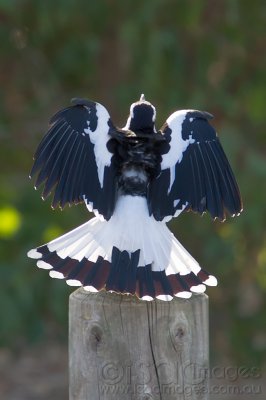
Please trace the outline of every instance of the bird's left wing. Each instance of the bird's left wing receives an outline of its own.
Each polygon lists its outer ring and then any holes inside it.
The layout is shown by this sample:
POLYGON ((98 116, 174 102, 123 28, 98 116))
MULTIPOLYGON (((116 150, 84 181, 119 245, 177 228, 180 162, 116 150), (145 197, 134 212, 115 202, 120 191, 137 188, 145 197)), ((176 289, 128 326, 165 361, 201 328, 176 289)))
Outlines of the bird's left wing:
POLYGON ((148 202, 150 214, 153 214, 156 219, 166 221, 179 214, 184 210, 192 210, 201 214, 208 211, 213 218, 224 220, 227 212, 233 216, 239 214, 242 209, 242 204, 239 189, 233 173, 215 130, 208 122, 213 116, 209 113, 193 110, 181 110, 173 113, 162 127, 161 132, 169 144, 167 151, 162 155, 161 172, 150 184, 148 194, 148 202))
POLYGON ((113 155, 108 149, 108 143, 111 137, 115 136, 116 130, 107 111, 101 104, 82 99, 72 99, 73 105, 62 110, 55 114, 50 121, 51 126, 39 145, 34 157, 34 163, 29 177, 38 173, 35 186, 37 188, 44 182, 42 197, 46 199, 54 188, 54 194, 52 204, 53 209, 58 205, 62 208, 67 204, 75 204, 85 201, 89 209, 102 215, 106 219, 110 218, 114 209, 116 190, 116 171, 113 159, 113 155))

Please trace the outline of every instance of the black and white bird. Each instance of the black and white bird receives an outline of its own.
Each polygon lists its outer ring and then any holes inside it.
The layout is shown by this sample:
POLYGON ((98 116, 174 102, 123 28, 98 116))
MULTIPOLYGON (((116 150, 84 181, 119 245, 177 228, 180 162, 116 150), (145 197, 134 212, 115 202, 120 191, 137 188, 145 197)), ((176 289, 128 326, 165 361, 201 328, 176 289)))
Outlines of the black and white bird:
POLYGON ((128 120, 121 130, 114 125, 105 107, 95 102, 77 98, 72 100, 73 105, 58 112, 51 118, 50 127, 37 149, 30 177, 37 174, 35 189, 44 184, 42 198, 46 199, 53 191, 52 208, 84 202, 89 210, 94 212, 95 217, 82 225, 45 245, 29 251, 28 256, 37 260, 37 267, 49 270, 52 278, 65 279, 69 286, 83 286, 85 290, 96 292, 104 289, 120 293, 136 295, 143 300, 158 298, 162 300, 171 300, 173 296, 189 298, 193 292, 200 293, 205 291, 206 286, 216 286, 217 279, 205 271, 177 240, 167 227, 166 222, 183 212, 191 210, 200 214, 208 211, 213 219, 225 220, 227 213, 232 216, 238 215, 243 210, 239 189, 229 163, 214 129, 209 123, 212 114, 195 110, 178 110, 171 115, 159 131, 155 128, 156 108, 141 95, 140 100, 131 105, 128 120))

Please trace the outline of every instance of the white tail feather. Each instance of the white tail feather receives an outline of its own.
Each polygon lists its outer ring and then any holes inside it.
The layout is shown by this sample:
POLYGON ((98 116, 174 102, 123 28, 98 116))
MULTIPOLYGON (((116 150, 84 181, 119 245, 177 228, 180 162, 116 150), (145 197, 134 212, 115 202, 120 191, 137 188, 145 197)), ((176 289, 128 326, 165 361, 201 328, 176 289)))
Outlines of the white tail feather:
MULTIPOLYGON (((198 263, 178 241, 164 223, 157 221, 149 214, 145 197, 121 196, 118 200, 114 214, 108 222, 96 217, 92 219, 79 227, 56 239, 47 244, 48 250, 55 253, 62 259, 69 258, 80 261, 85 258, 94 263, 101 257, 105 260, 112 262, 113 247, 115 247, 121 252, 125 250, 129 253, 139 252, 138 267, 143 268, 150 265, 153 272, 165 270, 166 276, 176 274, 183 276, 188 275, 192 272, 197 275, 201 269, 198 263)), ((175 296, 186 299, 191 297, 191 292, 202 293, 206 290, 205 284, 214 287, 217 283, 216 277, 205 275, 209 277, 201 283, 190 286, 190 290, 179 291, 175 296)), ((40 260, 42 256, 41 248, 30 250, 28 257, 39 259, 37 263, 40 268, 51 269, 49 273, 52 278, 64 279, 63 273, 52 269, 48 258, 47 262, 40 260)), ((67 279, 67 284, 71 286, 79 286, 83 284, 77 279, 67 279)), ((170 294, 158 294, 157 299, 168 301, 173 298, 170 294)), ((89 291, 98 291, 91 284, 84 288, 89 291)), ((142 300, 152 300, 151 295, 143 295, 142 300)))

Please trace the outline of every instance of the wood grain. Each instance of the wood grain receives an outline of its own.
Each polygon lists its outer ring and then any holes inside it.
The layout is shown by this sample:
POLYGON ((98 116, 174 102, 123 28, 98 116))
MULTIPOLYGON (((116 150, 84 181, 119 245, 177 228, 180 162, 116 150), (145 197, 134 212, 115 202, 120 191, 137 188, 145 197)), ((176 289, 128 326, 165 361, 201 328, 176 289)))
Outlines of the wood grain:
POLYGON ((208 399, 208 303, 208 297, 204 294, 194 295, 188 300, 176 298, 169 302, 157 300, 150 302, 142 301, 133 296, 106 292, 90 293, 81 288, 70 295, 69 324, 69 344, 70 400, 167 400, 208 399))

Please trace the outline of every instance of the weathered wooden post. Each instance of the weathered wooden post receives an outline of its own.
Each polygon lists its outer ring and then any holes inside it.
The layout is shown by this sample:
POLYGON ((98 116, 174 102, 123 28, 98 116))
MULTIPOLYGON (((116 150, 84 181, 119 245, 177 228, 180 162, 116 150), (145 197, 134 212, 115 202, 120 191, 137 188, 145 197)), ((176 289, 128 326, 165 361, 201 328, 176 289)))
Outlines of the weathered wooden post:
POLYGON ((142 301, 132 296, 105 292, 89 293, 81 288, 70 295, 70 309, 69 313, 70 321, 69 344, 70 386, 70 400, 183 400, 187 399, 204 400, 208 399, 208 297, 204 294, 193 295, 189 300, 176 298, 169 302, 154 300, 150 302, 142 301))

